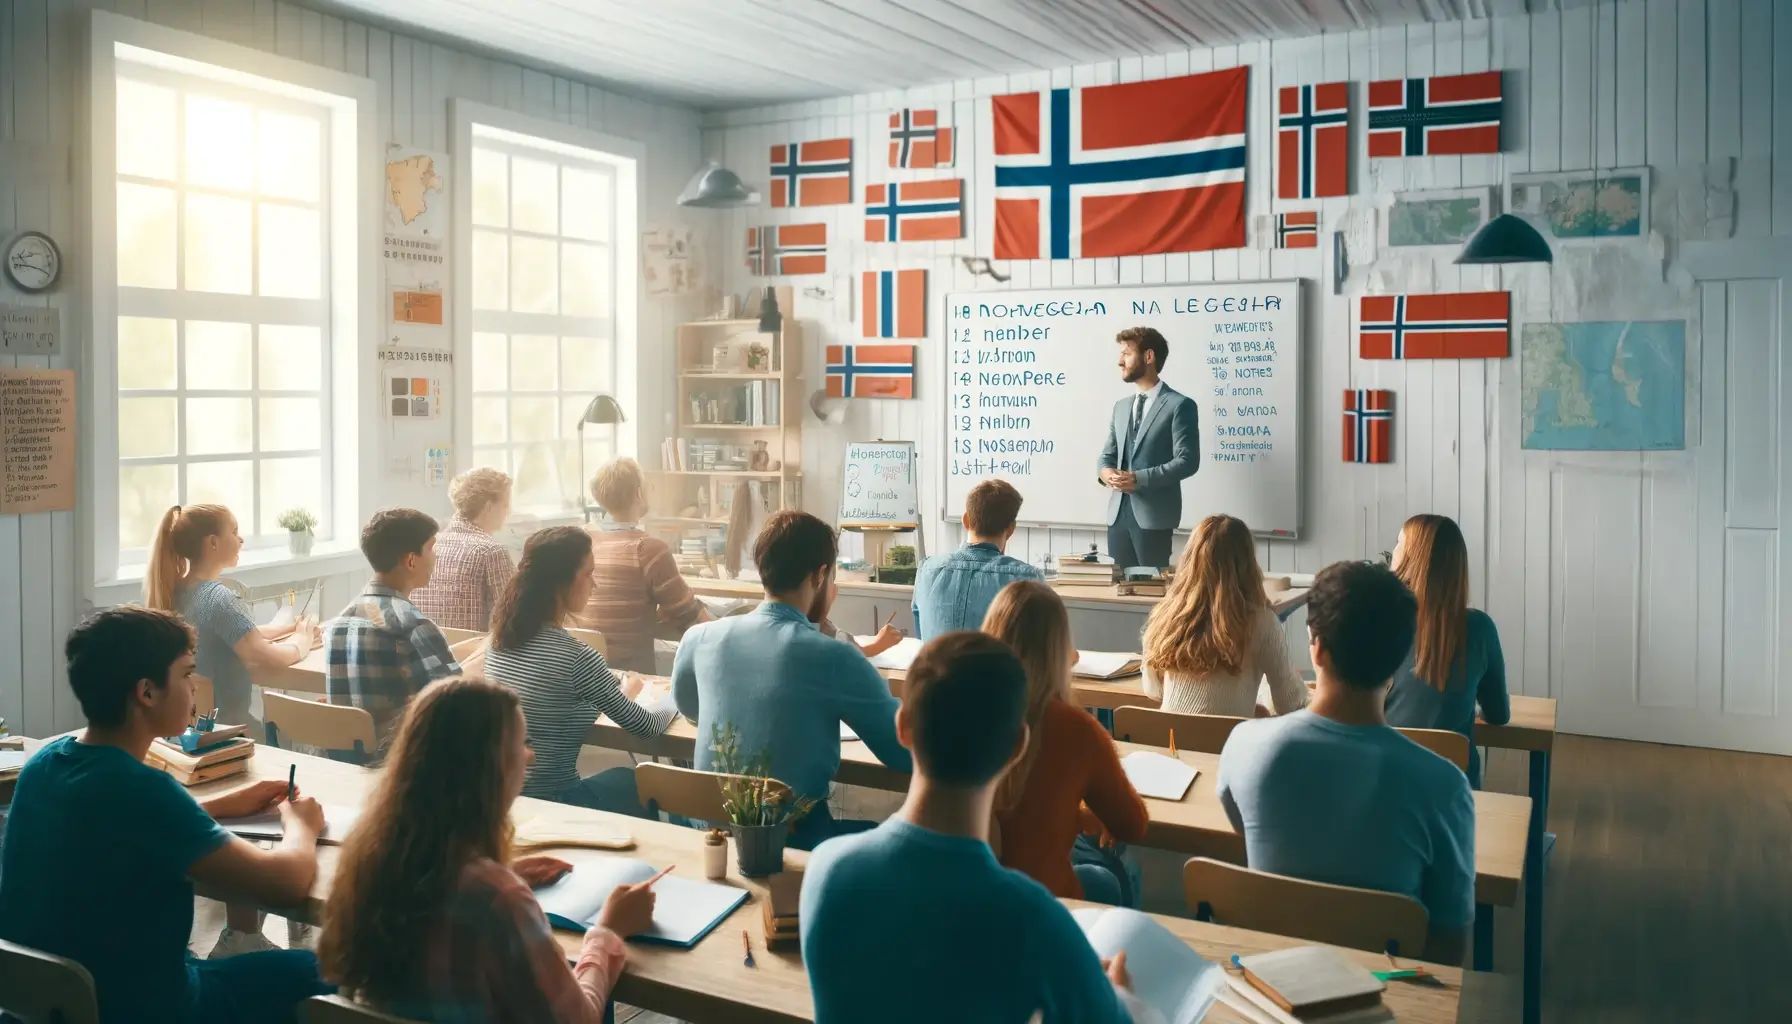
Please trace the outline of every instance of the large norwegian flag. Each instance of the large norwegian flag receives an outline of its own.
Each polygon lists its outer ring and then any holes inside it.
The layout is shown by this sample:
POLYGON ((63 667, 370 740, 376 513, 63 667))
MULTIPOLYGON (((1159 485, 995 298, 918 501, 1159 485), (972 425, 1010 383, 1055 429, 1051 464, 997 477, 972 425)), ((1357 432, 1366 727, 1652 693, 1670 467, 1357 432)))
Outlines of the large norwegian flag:
POLYGON ((826 274, 827 227, 825 223, 766 226, 748 229, 746 262, 750 273, 760 276, 826 274))
POLYGON ((865 241, 870 242, 949 240, 963 238, 963 220, 962 179, 953 179, 867 185, 865 192, 865 241))
POLYGON ((1365 359, 1442 359, 1503 358, 1509 355, 1509 292, 1476 292, 1417 295, 1363 296, 1359 303, 1359 355, 1365 359))
POLYGON ((851 203, 853 194, 851 185, 852 143, 851 138, 773 145, 770 150, 771 206, 776 207, 836 205, 851 203))
POLYGON ((925 338, 925 298, 927 271, 923 269, 862 271, 862 335, 867 338, 925 338))
POLYGON ((1302 199, 1346 195, 1348 191, 1348 82, 1316 84, 1280 88, 1277 127, 1277 197, 1302 199))
POLYGON ((1369 157, 1478 154, 1499 152, 1502 111, 1501 71, 1490 71, 1463 75, 1373 81, 1369 86, 1369 157))
POLYGON ((994 133, 994 257, 1004 259, 1083 258, 1236 248, 1245 245, 1245 139, 1249 70, 1241 67, 1208 73, 1133 83, 1057 89, 992 98, 994 133))
POLYGON ((825 389, 828 397, 910 399, 914 397, 915 345, 859 344, 858 345, 826 345, 825 389))
POLYGON ((948 167, 954 163, 954 128, 939 126, 937 110, 904 108, 891 114, 889 123, 890 131, 889 166, 893 168, 925 168, 948 167))
POLYGON ((1345 389, 1344 394, 1343 431, 1343 461, 1362 463, 1388 463, 1392 461, 1391 452, 1393 405, 1393 391, 1378 389, 1345 389))

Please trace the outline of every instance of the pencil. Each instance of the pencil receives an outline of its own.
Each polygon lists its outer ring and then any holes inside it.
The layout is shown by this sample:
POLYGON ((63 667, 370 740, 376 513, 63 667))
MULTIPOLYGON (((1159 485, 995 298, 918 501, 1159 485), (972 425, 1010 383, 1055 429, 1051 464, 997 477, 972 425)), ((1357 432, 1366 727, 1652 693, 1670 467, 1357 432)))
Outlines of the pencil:
POLYGON ((669 865, 644 883, 647 887, 651 887, 661 879, 674 870, 676 865, 669 865))
POLYGON ((899 609, 898 610, 892 611, 883 626, 886 628, 890 626, 893 622, 894 617, 898 613, 899 609))
POLYGON ((1173 727, 1169 731, 1169 747, 1170 753, 1173 757, 1177 754, 1177 750, 1173 727))
POLYGON ((743 927, 742 934, 744 957, 743 963, 747 968, 756 967, 748 931, 743 927))
POLYGON ((289 766, 289 778, 287 800, 291 801, 294 795, 295 790, 296 772, 296 762, 289 766))

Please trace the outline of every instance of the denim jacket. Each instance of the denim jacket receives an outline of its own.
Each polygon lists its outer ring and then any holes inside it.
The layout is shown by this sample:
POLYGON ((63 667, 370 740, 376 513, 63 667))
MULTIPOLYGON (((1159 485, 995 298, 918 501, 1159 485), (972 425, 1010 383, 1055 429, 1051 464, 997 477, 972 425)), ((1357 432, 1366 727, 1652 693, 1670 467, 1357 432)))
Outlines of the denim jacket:
POLYGON ((915 584, 912 610, 917 636, 924 641, 953 630, 977 630, 996 595, 1009 584, 1018 580, 1043 580, 1039 569, 1022 560, 1004 554, 992 543, 972 543, 950 554, 930 558, 920 567, 915 584))

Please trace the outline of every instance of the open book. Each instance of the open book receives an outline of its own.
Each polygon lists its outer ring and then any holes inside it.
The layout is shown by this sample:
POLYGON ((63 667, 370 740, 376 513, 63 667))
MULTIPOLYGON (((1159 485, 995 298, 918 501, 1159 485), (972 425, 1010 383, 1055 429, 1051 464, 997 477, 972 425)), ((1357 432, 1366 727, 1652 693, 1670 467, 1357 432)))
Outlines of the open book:
MULTIPOLYGON (((283 822, 279 810, 275 808, 255 815, 223 819, 218 822, 225 829, 245 839, 278 841, 284 838, 283 822)), ((318 840, 320 844, 340 845, 355 825, 359 815, 359 808, 344 805, 326 804, 322 806, 325 819, 325 830, 318 840)))
POLYGON ((1140 670, 1140 655, 1135 653, 1102 652, 1082 650, 1079 654, 1079 659, 1073 668, 1073 676, 1106 680, 1139 674, 1140 670))
POLYGON ((1224 969, 1204 959, 1189 945, 1143 913, 1123 908, 1087 908, 1073 909, 1072 914, 1099 956, 1105 959, 1124 951, 1127 955, 1127 970, 1131 977, 1131 990, 1138 999, 1156 1009, 1169 1024, 1194 1024, 1205 1016, 1225 984, 1224 969))
MULTIPOLYGON (((644 861, 598 854, 580 858, 575 853, 564 858, 575 863, 574 870, 552 885, 535 890, 538 903, 553 926, 582 932, 595 922, 607 897, 616 886, 637 884, 653 877, 658 871, 644 861)), ((668 875, 653 885, 656 898, 652 927, 634 938, 690 949, 739 906, 750 895, 743 889, 668 875)))

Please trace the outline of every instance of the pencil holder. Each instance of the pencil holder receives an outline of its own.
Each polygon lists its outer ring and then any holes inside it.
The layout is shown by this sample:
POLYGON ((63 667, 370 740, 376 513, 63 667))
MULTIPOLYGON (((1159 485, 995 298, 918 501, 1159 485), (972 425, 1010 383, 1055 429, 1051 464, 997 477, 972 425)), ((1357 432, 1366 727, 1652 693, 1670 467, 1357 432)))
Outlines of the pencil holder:
POLYGON ((785 842, 789 827, 786 822, 775 825, 757 826, 732 825, 732 829, 736 850, 738 871, 744 877, 765 877, 782 871, 785 842))

